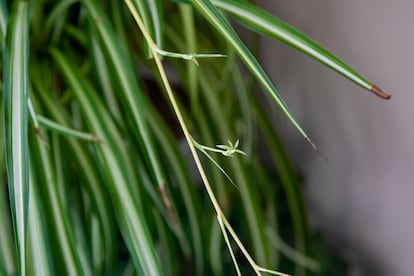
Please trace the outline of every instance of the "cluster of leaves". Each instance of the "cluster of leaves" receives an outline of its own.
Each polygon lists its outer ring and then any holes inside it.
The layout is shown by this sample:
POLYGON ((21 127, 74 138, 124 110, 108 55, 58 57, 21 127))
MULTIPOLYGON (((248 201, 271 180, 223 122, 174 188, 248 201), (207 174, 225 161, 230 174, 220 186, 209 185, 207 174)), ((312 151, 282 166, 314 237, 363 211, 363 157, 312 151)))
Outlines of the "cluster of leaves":
POLYGON ((309 258, 309 237, 298 176, 288 159, 266 113, 253 92, 256 82, 260 83, 309 143, 313 144, 300 127, 250 50, 245 46, 218 8, 257 32, 276 38, 310 55, 367 89, 384 97, 388 96, 314 42, 293 28, 247 1, 222 0, 164 1, 156 0, 114 1, 73 0, 53 1, 14 1, 10 3, 0 0, 0 27, 3 117, 1 122, 0 163, 0 172, 8 171, 0 186, 0 272, 4 274, 57 275, 185 275, 220 274, 233 269, 232 264, 239 263, 241 271, 265 271, 262 267, 277 268, 284 253, 293 265, 285 268, 298 275, 319 269, 318 263, 309 258), (196 148, 207 155, 202 167, 196 153, 191 151, 198 168, 194 174, 192 158, 180 146, 183 130, 190 150, 196 148), (266 166, 255 153, 259 143, 267 146, 273 161, 266 166), (238 57, 252 73, 252 78, 243 74, 238 57), (279 210, 287 207, 288 221, 280 221, 279 210), (278 231, 287 225, 290 230, 289 237, 282 237, 278 231), (271 170, 277 170, 277 182, 268 177, 271 170), (227 251, 225 240, 229 248, 235 240, 238 247, 227 251), (230 140, 236 144, 212 146, 230 140), (234 225, 240 239, 235 234, 226 218, 234 225), (230 185, 227 177, 234 180, 235 186, 230 185), (276 196, 281 186, 283 191, 282 196, 276 196), (233 239, 227 239, 227 230, 233 239))

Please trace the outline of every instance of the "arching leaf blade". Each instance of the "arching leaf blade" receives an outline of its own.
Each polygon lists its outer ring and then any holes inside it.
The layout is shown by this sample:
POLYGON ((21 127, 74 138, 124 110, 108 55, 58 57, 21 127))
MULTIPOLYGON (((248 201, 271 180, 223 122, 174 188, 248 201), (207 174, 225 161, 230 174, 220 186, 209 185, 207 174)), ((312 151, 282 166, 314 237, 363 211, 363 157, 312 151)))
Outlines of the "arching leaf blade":
POLYGON ((309 139, 306 133, 297 121, 292 113, 267 75, 256 59, 234 30, 226 19, 220 13, 210 0, 192 0, 193 4, 206 20, 210 22, 223 37, 233 48, 240 58, 257 80, 273 98, 288 118, 305 139, 315 147, 313 143, 309 139))
POLYGON ((391 96, 385 93, 359 73, 319 44, 292 26, 282 20, 258 7, 246 1, 224 0, 213 0, 214 5, 222 10, 227 12, 233 16, 241 23, 250 29, 278 40, 304 53, 357 84, 363 88, 385 99, 389 99, 391 96))
POLYGON ((122 140, 121 136, 107 111, 96 93, 92 87, 83 76, 81 76, 75 65, 57 49, 52 49, 51 53, 62 73, 65 79, 67 84, 71 89, 83 112, 85 119, 91 130, 104 140, 105 144, 96 147, 98 155, 104 169, 105 175, 108 180, 108 188, 112 197, 113 203, 122 234, 137 269, 141 268, 146 275, 161 275, 161 270, 158 256, 155 251, 154 245, 150 235, 147 223, 144 216, 143 211, 134 200, 125 169, 126 165, 121 153, 126 151, 119 144, 122 140))

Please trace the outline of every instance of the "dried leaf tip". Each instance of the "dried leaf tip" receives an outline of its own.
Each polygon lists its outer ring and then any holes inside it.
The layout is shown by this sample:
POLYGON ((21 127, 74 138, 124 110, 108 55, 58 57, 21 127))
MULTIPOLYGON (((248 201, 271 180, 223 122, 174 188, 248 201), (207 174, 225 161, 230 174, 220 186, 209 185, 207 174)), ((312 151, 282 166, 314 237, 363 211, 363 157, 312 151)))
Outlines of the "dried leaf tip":
POLYGON ((35 127, 34 125, 34 131, 38 138, 39 138, 40 142, 44 144, 45 146, 46 144, 47 149, 50 150, 50 146, 49 144, 43 136, 41 132, 40 128, 37 124, 35 127))
POLYGON ((312 141, 309 137, 306 136, 304 137, 305 139, 313 148, 326 162, 327 164, 331 164, 330 163, 327 157, 326 158, 318 148, 312 141))
POLYGON ((386 93, 380 89, 380 88, 373 84, 372 85, 370 89, 371 93, 372 92, 383 99, 386 99, 387 100, 391 98, 391 95, 386 93))
POLYGON ((175 212, 169 196, 165 188, 165 184, 163 183, 159 186, 158 190, 164 203, 166 208, 167 208, 168 214, 171 220, 176 227, 181 228, 181 226, 178 220, 177 216, 175 212))
POLYGON ((91 137, 91 141, 93 142, 100 143, 104 143, 104 140, 99 137, 95 135, 92 135, 91 137))

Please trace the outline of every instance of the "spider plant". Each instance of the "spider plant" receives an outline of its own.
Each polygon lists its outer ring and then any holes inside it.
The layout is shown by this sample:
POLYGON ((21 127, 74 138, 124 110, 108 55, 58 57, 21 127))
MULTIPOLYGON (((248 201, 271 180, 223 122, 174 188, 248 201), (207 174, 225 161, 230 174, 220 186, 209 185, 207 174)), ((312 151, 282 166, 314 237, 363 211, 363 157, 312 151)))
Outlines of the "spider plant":
POLYGON ((307 36, 249 1, 221 0, 164 1, 156 0, 99 1, 89 0, 10 1, 0 0, 1 88, 3 110, 1 122, 0 171, 5 172, 0 189, 0 273, 7 275, 208 275, 214 273, 297 275, 325 273, 329 268, 324 260, 332 258, 308 229, 299 175, 283 148, 264 106, 263 99, 280 110, 310 145, 318 152, 316 145, 299 124, 247 44, 242 41, 229 22, 230 18, 246 26, 252 33, 270 36, 308 55, 362 87, 385 99, 391 98, 344 62, 307 36), (257 153, 257 149, 267 149, 272 162, 268 163, 257 153))

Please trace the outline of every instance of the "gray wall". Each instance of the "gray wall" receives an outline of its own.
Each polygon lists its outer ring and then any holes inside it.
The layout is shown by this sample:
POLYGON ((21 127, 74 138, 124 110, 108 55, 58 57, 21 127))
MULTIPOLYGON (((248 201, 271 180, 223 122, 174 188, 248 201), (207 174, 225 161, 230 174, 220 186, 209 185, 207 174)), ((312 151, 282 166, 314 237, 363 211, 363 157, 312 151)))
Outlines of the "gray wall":
POLYGON ((327 69, 318 63, 274 41, 263 39, 262 50, 262 62, 296 116, 330 161, 329 166, 307 145, 293 127, 280 116, 275 119, 297 164, 304 171, 306 194, 313 226, 325 232, 329 238, 354 265, 350 275, 414 275, 414 94, 412 82, 414 78, 414 0, 319 0, 309 1, 301 0, 279 1, 262 0, 258 1, 261 6, 303 31, 324 45, 383 89, 392 93, 394 97, 389 101, 381 100, 327 69))

